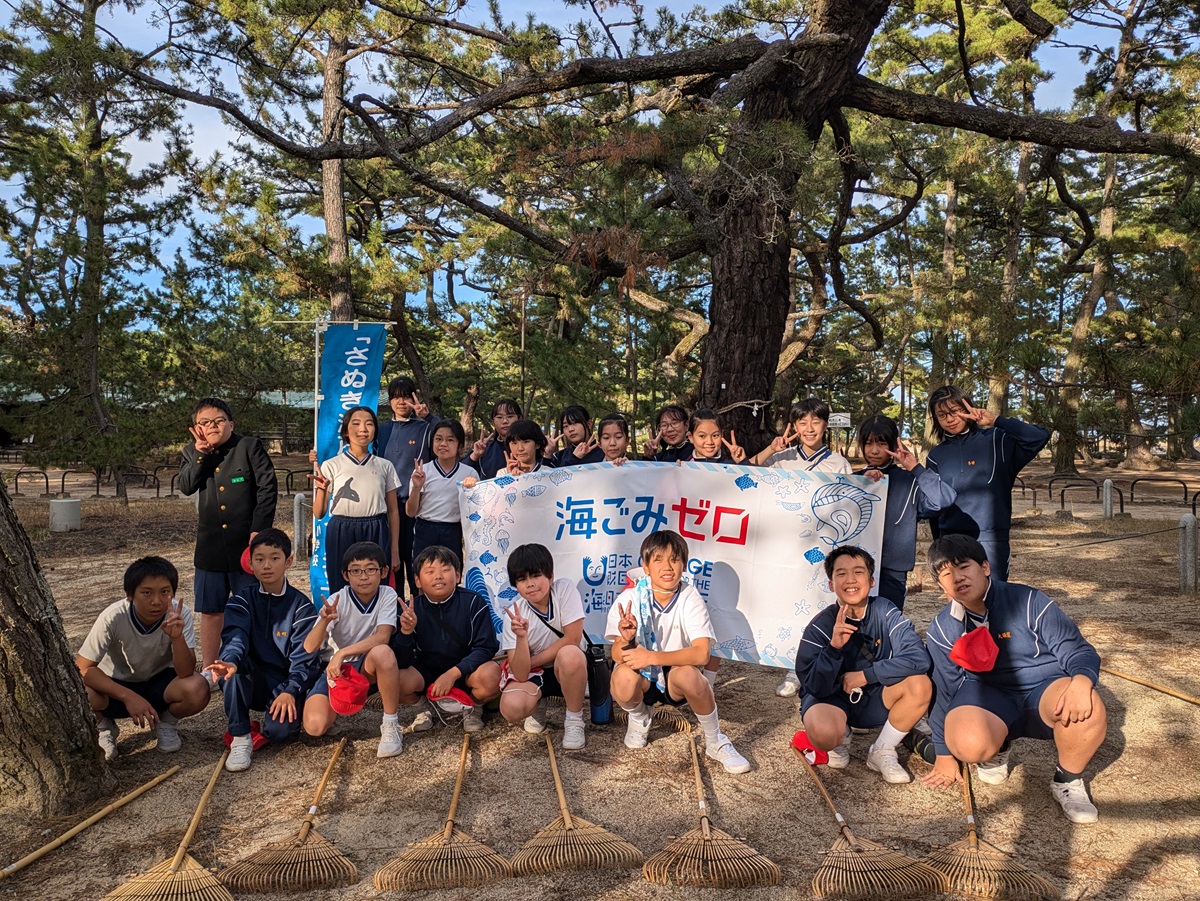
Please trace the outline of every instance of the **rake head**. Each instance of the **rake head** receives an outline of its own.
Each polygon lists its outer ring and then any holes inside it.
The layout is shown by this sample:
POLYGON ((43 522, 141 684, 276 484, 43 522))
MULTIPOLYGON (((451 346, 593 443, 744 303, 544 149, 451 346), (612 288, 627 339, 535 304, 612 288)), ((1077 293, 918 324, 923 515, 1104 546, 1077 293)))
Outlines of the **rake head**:
POLYGON ((1061 896, 1058 888, 1041 876, 1029 870, 999 850, 979 844, 973 846, 968 838, 929 853, 922 861, 947 876, 951 890, 968 896, 1005 901, 1057 901, 1061 896))
POLYGON ((374 882, 377 890, 409 890, 480 887, 513 875, 508 861, 480 842, 455 827, 447 838, 445 830, 441 830, 413 844, 400 856, 387 864, 376 873, 374 882))
POLYGON ((632 844, 608 831, 575 815, 571 815, 571 825, 561 816, 530 839, 512 859, 511 864, 514 875, 555 872, 561 870, 581 870, 640 866, 644 859, 642 852, 632 844))
POLYGON ((268 846, 221 872, 218 878, 233 890, 246 893, 297 892, 338 887, 358 883, 358 871, 353 862, 329 841, 310 828, 304 840, 294 838, 268 846))
POLYGON ((743 888, 764 885, 774 885, 780 883, 781 873, 777 865, 754 849, 721 830, 703 825, 671 840, 665 848, 648 859, 643 868, 643 875, 646 880, 657 883, 720 888, 743 888))
POLYGON ((880 898, 921 898, 945 892, 948 888, 944 874, 925 863, 856 836, 853 842, 841 834, 811 879, 814 896, 822 898, 838 898, 844 901, 873 901, 880 898))
MULTIPOLYGON (((694 724, 681 709, 670 705, 657 705, 650 708, 653 718, 652 722, 664 722, 670 724, 676 733, 691 734, 695 728, 694 724)), ((614 721, 625 726, 628 722, 628 714, 623 710, 617 708, 614 712, 614 721)))
POLYGON ((134 876, 105 897, 104 901, 177 901, 233 901, 233 897, 225 886, 207 869, 189 855, 185 855, 182 863, 177 870, 172 870, 172 860, 167 860, 145 873, 134 876))

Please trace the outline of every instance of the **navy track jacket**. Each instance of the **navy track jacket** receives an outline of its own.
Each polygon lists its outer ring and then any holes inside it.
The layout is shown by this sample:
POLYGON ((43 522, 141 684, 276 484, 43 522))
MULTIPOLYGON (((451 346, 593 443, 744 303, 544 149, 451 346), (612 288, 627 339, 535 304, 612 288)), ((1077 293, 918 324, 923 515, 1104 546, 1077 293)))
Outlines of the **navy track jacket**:
POLYGON ((319 674, 318 652, 304 651, 304 641, 316 622, 317 614, 314 606, 309 598, 288 583, 282 596, 269 595, 261 590, 261 582, 253 584, 231 597, 225 610, 219 659, 237 665, 248 658, 258 673, 286 674, 272 690, 272 698, 284 692, 300 697, 311 688, 319 674))

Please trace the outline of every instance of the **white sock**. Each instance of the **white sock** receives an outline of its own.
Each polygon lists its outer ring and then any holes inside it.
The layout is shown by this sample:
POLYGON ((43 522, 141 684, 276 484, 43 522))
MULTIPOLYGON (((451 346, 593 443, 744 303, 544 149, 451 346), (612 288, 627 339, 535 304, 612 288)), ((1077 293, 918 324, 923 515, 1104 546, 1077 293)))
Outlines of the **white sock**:
POLYGON ((169 710, 165 710, 159 715, 160 722, 163 722, 169 725, 178 725, 179 719, 172 714, 169 710))
POLYGON ((389 714, 385 712, 383 715, 383 722, 388 723, 398 723, 398 712, 389 714))
POLYGON ((714 746, 719 743, 720 732, 717 708, 714 705, 714 710, 709 714, 705 715, 697 714, 697 719, 701 726, 705 736, 706 745, 714 746))
POLYGON ((718 671, 705 669, 704 668, 703 673, 710 685, 714 686, 718 675, 718 671))
POLYGON ((908 730, 901 731, 893 726, 889 719, 883 726, 879 736, 872 747, 877 749, 894 750, 907 733, 908 730))
POLYGON ((572 711, 568 709, 565 713, 565 720, 582 720, 583 716, 582 709, 578 711, 572 711))
POLYGON ((652 716, 649 710, 643 702, 639 701, 637 705, 631 708, 621 704, 622 709, 626 711, 630 721, 640 726, 645 727, 649 726, 652 720, 652 716))

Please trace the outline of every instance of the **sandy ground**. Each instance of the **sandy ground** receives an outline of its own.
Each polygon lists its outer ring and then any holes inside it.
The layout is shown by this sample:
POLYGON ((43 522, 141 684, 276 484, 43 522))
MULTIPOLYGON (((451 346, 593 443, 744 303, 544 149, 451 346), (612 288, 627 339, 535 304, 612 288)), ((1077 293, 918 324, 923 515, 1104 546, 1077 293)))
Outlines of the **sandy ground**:
MULTIPOLYGON (((1196 763, 1200 708, 1108 675, 1100 687, 1109 712, 1109 735, 1088 773, 1102 819, 1094 826, 1071 826, 1046 791, 1054 760, 1046 743, 1017 742, 1018 764, 1006 785, 975 784, 983 837, 1060 886, 1067 899, 1192 899, 1200 894, 1200 768, 1196 763)), ((1178 591, 1179 488, 1162 488, 1163 504, 1136 504, 1132 520, 1103 523, 1096 505, 1077 493, 1079 521, 1057 521, 1058 494, 1041 514, 1017 494, 1013 579, 1042 587, 1075 617, 1109 666, 1200 697, 1200 679, 1186 650, 1200 642, 1200 597, 1178 591), (1155 530, 1173 530, 1146 537, 1080 545, 1155 530)), ((834 822, 787 745, 799 723, 795 702, 774 696, 778 672, 729 663, 722 669, 717 694, 725 729, 756 768, 744 777, 705 766, 705 782, 715 824, 752 844, 782 868, 782 886, 745 891, 761 899, 807 897, 812 875, 835 838, 834 822)), ((184 749, 170 758, 156 753, 151 735, 126 726, 113 770, 122 793, 179 762, 182 773, 18 875, 0 883, 0 898, 100 899, 128 877, 171 857, 216 760, 224 721, 218 696, 204 713, 183 723, 184 749)), ((345 722, 349 745, 322 803, 317 825, 359 868, 359 885, 293 896, 299 901, 373 897, 373 873, 412 842, 438 830, 446 817, 462 736, 456 724, 407 737, 403 755, 385 762, 375 759, 380 711, 369 709, 345 722)), ((159 552, 176 561, 183 573, 180 596, 189 601, 194 508, 187 500, 136 501, 127 509, 110 500, 85 500, 83 532, 48 535, 45 500, 26 496, 17 501, 57 600, 72 647, 78 647, 97 613, 120 593, 121 573, 134 556, 159 552)), ((571 811, 616 832, 649 854, 699 823, 686 737, 657 723, 646 751, 626 752, 618 725, 590 729, 587 749, 558 755, 571 811)), ((325 738, 262 752, 247 774, 223 774, 191 850, 196 859, 217 870, 297 830, 334 744, 325 738)), ((543 741, 493 719, 475 739, 458 819, 461 828, 508 858, 559 813, 543 741)), ((848 821, 861 835, 915 856, 964 837, 958 794, 884 784, 863 763, 871 735, 855 737, 850 769, 822 774, 848 821)), ((654 886, 632 870, 571 873, 506 880, 487 889, 422 893, 427 897, 509 899, 715 897, 715 891, 654 886)), ((10 813, 0 818, 0 866, 74 825, 75 818, 49 823, 10 813)), ((909 611, 921 630, 942 604, 929 578, 914 576, 909 611)), ((280 503, 279 525, 290 530, 291 505, 280 503)), ((556 747, 560 738, 561 708, 552 711, 556 747)), ((302 588, 307 580, 299 565, 291 575, 302 588)), ((1200 484, 1200 468, 1183 477, 1200 484)))

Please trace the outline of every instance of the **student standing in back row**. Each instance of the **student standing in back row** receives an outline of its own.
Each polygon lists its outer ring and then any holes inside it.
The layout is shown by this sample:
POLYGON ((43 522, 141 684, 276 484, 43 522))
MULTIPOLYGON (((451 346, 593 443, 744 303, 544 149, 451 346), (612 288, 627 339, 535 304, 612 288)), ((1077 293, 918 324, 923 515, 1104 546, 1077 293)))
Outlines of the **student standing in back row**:
POLYGON ((180 492, 187 497, 199 491, 197 535, 194 559, 194 604, 199 624, 200 660, 205 667, 214 660, 220 647, 225 607, 230 596, 255 582, 241 567, 241 556, 255 535, 273 524, 278 488, 273 465, 259 439, 235 433, 231 408, 221 398, 207 397, 196 402, 189 431, 194 441, 183 448, 179 479, 180 492))
POLYGON ((375 448, 376 455, 392 463, 399 481, 397 497, 399 521, 398 528, 399 565, 393 573, 397 590, 403 595, 405 581, 409 587, 409 596, 414 595, 416 590, 411 565, 415 552, 413 546, 414 522, 406 508, 414 468, 417 461, 428 463, 432 459, 430 445, 432 430, 439 421, 418 398, 414 381, 407 377, 398 377, 388 384, 389 405, 392 413, 392 420, 379 423, 375 448))
POLYGON ((792 406, 789 424, 783 435, 774 439, 770 445, 750 460, 751 464, 778 468, 797 469, 809 472, 818 472, 850 474, 852 470, 848 460, 843 456, 832 451, 826 444, 830 407, 817 397, 810 397, 792 406), (799 439, 799 447, 789 447, 792 441, 799 439))
POLYGON ((993 414, 986 409, 973 407, 962 390, 953 385, 940 387, 931 394, 928 407, 934 422, 934 433, 939 443, 928 453, 926 465, 957 493, 957 501, 931 521, 933 537, 960 534, 974 538, 985 548, 993 577, 1007 582, 1010 556, 1009 536, 1012 512, 1012 490, 1019 472, 1048 444, 1050 433, 1044 428, 993 414))

